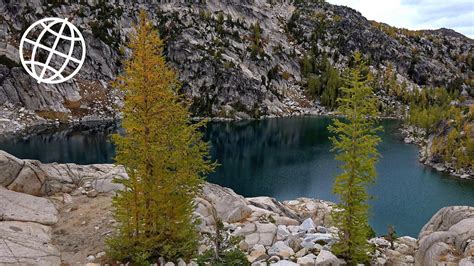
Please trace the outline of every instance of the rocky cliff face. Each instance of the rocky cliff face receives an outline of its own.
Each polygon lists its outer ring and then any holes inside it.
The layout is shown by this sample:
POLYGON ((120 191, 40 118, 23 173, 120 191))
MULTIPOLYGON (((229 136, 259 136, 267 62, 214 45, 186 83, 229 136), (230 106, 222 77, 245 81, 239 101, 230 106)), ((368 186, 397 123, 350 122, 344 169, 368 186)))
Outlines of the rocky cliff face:
POLYGON ((335 64, 344 66, 348 64, 354 51, 359 50, 368 58, 368 62, 376 71, 384 69, 390 64, 394 67, 400 81, 406 81, 412 86, 442 86, 460 90, 465 89, 471 91, 473 87, 469 80, 473 78, 472 56, 474 45, 474 41, 452 30, 447 29, 416 31, 395 28, 385 24, 369 21, 358 12, 346 7, 333 5, 319 1, 308 1, 314 3, 303 3, 306 1, 300 1, 290 19, 289 30, 296 39, 299 46, 306 50, 315 47, 322 53, 327 53, 335 64))
MULTIPOLYGON (((426 85, 443 85, 470 92, 473 66, 472 57, 474 41, 450 30, 411 32, 368 21, 360 13, 348 8, 315 1, 271 1, 257 0, 235 1, 162 1, 158 3, 123 1, 106 2, 100 1, 88 1, 81 4, 55 4, 44 1, 15 2, 0 0, 0 100, 6 104, 4 114, 22 107, 35 113, 30 114, 32 121, 40 118, 67 120, 87 117, 92 119, 116 116, 113 107, 121 100, 107 83, 120 72, 122 59, 131 52, 124 46, 139 9, 147 10, 166 42, 166 54, 169 61, 178 71, 183 85, 182 90, 192 101, 192 111, 197 116, 240 118, 293 115, 315 111, 315 102, 306 96, 303 88, 306 82, 302 77, 300 63, 303 55, 316 46, 318 50, 329 56, 332 63, 339 68, 346 66, 353 51, 360 50, 368 57, 374 70, 384 69, 389 63, 395 66, 399 80, 408 82, 411 87, 426 85), (86 40, 87 58, 80 72, 72 81, 58 85, 37 84, 19 65, 18 46, 22 34, 29 25, 39 19, 47 16, 66 17, 80 29, 86 40)), ((4 120, 18 120, 21 125, 24 117, 2 115, 4 120)))

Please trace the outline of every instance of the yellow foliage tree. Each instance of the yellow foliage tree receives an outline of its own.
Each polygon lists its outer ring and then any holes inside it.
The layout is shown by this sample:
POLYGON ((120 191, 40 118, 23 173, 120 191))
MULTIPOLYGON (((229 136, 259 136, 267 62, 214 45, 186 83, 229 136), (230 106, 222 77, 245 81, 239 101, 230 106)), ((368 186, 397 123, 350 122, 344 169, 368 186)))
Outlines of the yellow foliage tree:
POLYGON ((213 170, 214 164, 207 160, 208 154, 208 144, 202 141, 202 135, 198 130, 204 123, 191 124, 189 120, 188 104, 178 93, 179 84, 176 72, 168 66, 163 55, 163 42, 147 17, 146 13, 142 11, 129 44, 134 55, 124 63, 124 72, 116 81, 114 85, 122 91, 125 97, 124 101, 122 127, 125 131, 123 135, 115 135, 113 138, 116 145, 116 162, 125 166, 129 179, 117 179, 124 187, 112 201, 118 226, 114 235, 107 241, 109 254, 112 258, 122 261, 133 261, 138 264, 145 261, 152 262, 161 256, 171 260, 180 257, 187 259, 194 255, 198 242, 198 234, 192 217, 193 207, 193 199, 203 183, 203 176, 213 170))

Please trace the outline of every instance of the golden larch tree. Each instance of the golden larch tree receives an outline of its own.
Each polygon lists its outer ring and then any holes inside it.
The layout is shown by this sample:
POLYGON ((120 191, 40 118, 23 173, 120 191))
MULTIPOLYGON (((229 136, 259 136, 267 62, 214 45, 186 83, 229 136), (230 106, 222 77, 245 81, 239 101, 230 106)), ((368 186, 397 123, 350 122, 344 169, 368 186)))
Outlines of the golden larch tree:
POLYGON ((115 217, 118 225, 114 234, 107 240, 109 255, 113 258, 121 261, 152 262, 161 256, 171 260, 180 257, 187 259, 194 255, 198 242, 198 234, 192 215, 194 209, 193 200, 203 183, 203 177, 215 167, 208 159, 208 144, 202 140, 202 134, 199 130, 203 123, 190 123, 189 105, 178 91, 180 85, 176 72, 168 65, 163 55, 164 47, 163 43, 144 11, 141 11, 138 24, 134 27, 135 33, 130 36, 129 46, 132 52, 132 57, 125 61, 123 74, 119 76, 114 84, 124 95, 123 117, 122 124, 124 131, 122 135, 114 134, 113 139, 116 145, 116 162, 124 166, 128 174, 129 179, 116 179, 125 187, 114 196, 113 204, 115 217))
POLYGON ((367 202, 370 198, 366 187, 373 183, 377 177, 376 166, 379 156, 377 146, 381 138, 376 134, 381 128, 377 126, 379 114, 377 107, 377 99, 372 89, 367 83, 366 68, 360 53, 356 52, 354 56, 354 66, 350 68, 344 78, 345 86, 341 88, 342 97, 338 99, 338 112, 343 115, 345 119, 334 119, 334 125, 329 127, 330 131, 336 135, 331 138, 336 152, 336 159, 342 162, 342 173, 335 178, 333 192, 339 196, 338 210, 332 213, 332 217, 335 224, 339 229, 339 242, 333 246, 333 250, 336 254, 345 258, 349 265, 367 262, 369 258, 368 254, 370 247, 367 241, 371 230, 368 223, 369 213, 369 206, 367 202))

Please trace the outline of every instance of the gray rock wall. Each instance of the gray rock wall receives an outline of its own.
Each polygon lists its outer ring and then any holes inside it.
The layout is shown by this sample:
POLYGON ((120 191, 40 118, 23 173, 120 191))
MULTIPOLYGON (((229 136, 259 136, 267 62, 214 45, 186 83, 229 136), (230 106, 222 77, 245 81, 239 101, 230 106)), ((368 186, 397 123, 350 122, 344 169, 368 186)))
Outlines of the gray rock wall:
POLYGON ((199 1, 162 1, 150 3, 146 1, 88 1, 82 4, 49 4, 45 1, 12 2, 0 0, 0 101, 17 105, 35 111, 42 117, 66 120, 82 117, 115 117, 114 104, 120 103, 120 96, 109 87, 108 82, 120 72, 122 59, 131 52, 124 46, 140 9, 145 9, 166 43, 165 53, 171 65, 177 69, 182 83, 182 90, 193 103, 191 108, 195 116, 238 118, 293 115, 311 112, 316 103, 306 97, 302 88, 306 82, 300 72, 300 60, 315 44, 321 53, 325 52, 339 69, 346 66, 352 53, 356 50, 362 51, 369 58, 374 70, 380 70, 391 64, 395 66, 401 80, 407 80, 411 88, 421 85, 452 85, 454 81, 461 80, 459 86, 468 91, 473 90, 466 82, 472 73, 472 64, 468 65, 468 58, 472 58, 474 41, 450 30, 424 31, 419 34, 405 33, 388 34, 350 8, 321 3, 302 3, 294 5, 286 1, 222 1, 215 0, 199 1), (87 59, 82 69, 72 81, 59 85, 39 85, 18 66, 18 44, 24 29, 38 19, 47 16, 67 17, 80 29, 86 40, 87 48, 87 59), (258 53, 252 54, 253 25, 258 22, 261 28, 261 43, 258 53), (316 28, 322 28, 323 32, 315 42, 312 36, 316 28), (317 19, 322 13, 323 21, 317 19))

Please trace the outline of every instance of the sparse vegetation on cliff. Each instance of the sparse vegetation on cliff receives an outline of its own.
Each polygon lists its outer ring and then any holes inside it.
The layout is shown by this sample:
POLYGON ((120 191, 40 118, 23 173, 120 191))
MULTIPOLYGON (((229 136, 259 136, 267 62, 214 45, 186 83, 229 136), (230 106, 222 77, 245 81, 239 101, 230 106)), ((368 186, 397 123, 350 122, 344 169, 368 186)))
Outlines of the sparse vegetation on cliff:
POLYGON ((450 93, 444 88, 426 88, 420 92, 416 91, 410 94, 410 107, 407 119, 408 124, 414 126, 423 130, 424 135, 420 137, 428 138, 432 137, 432 141, 426 155, 429 162, 436 163, 447 163, 457 171, 466 172, 470 169, 474 169, 474 106, 464 103, 462 97, 458 97, 456 92, 450 93))

